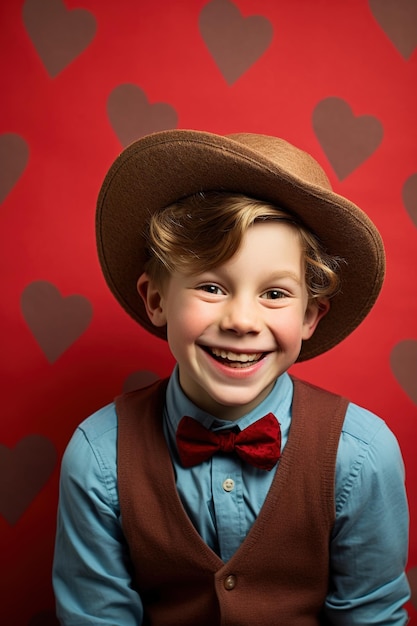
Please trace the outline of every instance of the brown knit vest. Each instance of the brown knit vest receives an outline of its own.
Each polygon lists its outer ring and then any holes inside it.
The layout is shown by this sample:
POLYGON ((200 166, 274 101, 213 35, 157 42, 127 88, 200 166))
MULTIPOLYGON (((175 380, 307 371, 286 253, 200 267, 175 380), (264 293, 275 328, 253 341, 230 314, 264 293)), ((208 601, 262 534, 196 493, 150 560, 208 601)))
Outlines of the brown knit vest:
POLYGON ((174 473, 162 426, 166 381, 160 381, 147 388, 121 396, 116 402, 118 421, 118 484, 123 529, 127 540, 134 569, 134 584, 144 603, 145 623, 154 626, 315 626, 323 624, 320 615, 328 590, 329 544, 334 518, 334 480, 337 449, 347 405, 347 400, 294 378, 294 393, 290 433, 271 487, 260 513, 243 543, 226 564, 205 544, 185 512, 176 490, 174 473))

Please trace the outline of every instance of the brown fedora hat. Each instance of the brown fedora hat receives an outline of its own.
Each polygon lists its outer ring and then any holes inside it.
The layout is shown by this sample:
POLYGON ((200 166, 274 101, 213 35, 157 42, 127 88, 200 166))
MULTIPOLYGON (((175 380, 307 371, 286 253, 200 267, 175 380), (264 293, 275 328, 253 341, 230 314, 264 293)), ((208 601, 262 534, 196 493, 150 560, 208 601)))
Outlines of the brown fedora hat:
POLYGON ((98 197, 96 221, 96 232, 99 258, 105 278, 111 290, 124 309, 146 329, 158 337, 166 338, 165 329, 154 327, 148 317, 136 287, 146 259, 144 233, 149 216, 179 199, 201 191, 211 190, 237 192, 258 199, 264 199, 296 215, 323 243, 328 253, 342 257, 346 262, 341 265, 341 291, 332 300, 330 311, 321 321, 312 338, 304 342, 298 361, 305 360, 325 352, 340 342, 358 326, 372 308, 382 287, 385 270, 385 256, 381 235, 366 214, 353 203, 334 192, 323 170, 311 156, 277 137, 245 133, 222 136, 206 132, 190 130, 168 130, 145 136, 127 147, 118 157, 108 171, 98 197))

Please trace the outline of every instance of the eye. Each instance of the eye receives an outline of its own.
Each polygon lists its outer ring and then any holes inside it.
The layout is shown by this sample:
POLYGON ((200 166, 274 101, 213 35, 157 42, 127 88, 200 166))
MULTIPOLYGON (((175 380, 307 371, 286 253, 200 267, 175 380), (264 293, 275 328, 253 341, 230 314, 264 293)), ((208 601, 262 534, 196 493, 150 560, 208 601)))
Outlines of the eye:
POLYGON ((262 294, 261 298, 265 299, 274 300, 288 297, 286 293, 286 292, 283 291, 278 289, 272 289, 267 291, 262 294))
POLYGON ((213 295, 221 295, 224 293, 222 289, 216 285, 212 284, 203 284, 198 287, 198 289, 206 292, 213 295))

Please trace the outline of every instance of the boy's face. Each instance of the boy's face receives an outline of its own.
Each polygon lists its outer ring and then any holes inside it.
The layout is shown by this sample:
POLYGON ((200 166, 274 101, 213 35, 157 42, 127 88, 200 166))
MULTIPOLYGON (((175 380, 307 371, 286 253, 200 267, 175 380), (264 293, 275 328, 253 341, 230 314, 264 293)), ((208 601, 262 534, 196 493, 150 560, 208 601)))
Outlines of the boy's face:
POLYGON ((311 337, 320 319, 329 310, 326 302, 320 308, 314 303, 309 303, 304 276, 304 265, 300 241, 295 229, 285 222, 258 222, 247 232, 237 253, 228 261, 215 269, 191 276, 178 273, 172 275, 162 291, 158 290, 144 273, 138 281, 138 289, 144 300, 151 320, 157 326, 167 325, 168 344, 179 366, 179 376, 182 389, 193 402, 204 410, 218 417, 234 420, 247 413, 261 402, 271 390, 276 379, 295 362, 300 352, 302 341, 311 337))

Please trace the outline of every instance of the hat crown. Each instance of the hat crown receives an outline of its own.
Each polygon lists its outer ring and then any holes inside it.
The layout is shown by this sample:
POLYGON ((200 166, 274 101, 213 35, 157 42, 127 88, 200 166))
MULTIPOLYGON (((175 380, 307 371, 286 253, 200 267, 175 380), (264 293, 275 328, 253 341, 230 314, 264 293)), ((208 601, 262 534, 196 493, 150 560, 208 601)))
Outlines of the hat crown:
POLYGON ((316 186, 330 190, 333 189, 325 172, 313 157, 309 154, 280 138, 271 136, 249 133, 235 133, 227 136, 231 139, 255 151, 259 157, 260 155, 280 168, 303 181, 316 186))

